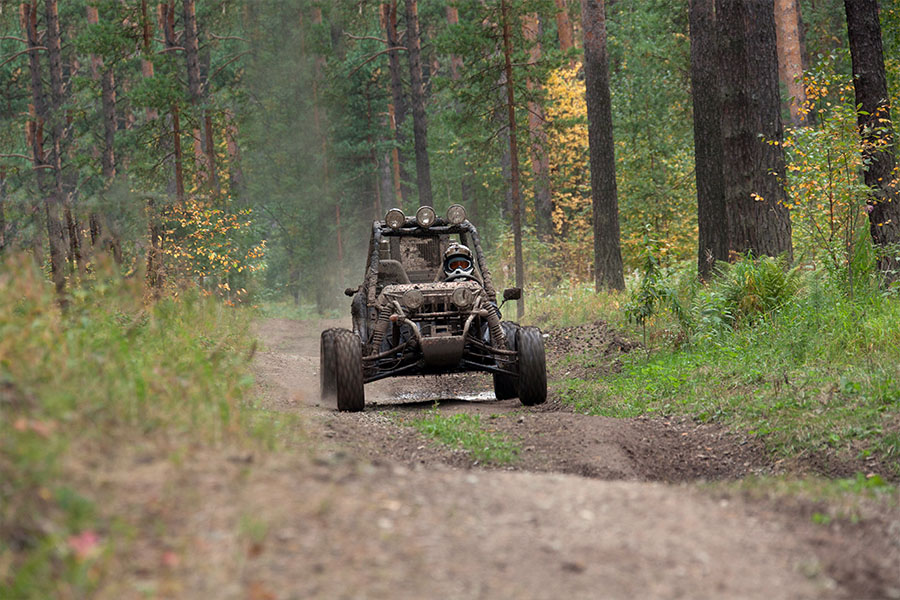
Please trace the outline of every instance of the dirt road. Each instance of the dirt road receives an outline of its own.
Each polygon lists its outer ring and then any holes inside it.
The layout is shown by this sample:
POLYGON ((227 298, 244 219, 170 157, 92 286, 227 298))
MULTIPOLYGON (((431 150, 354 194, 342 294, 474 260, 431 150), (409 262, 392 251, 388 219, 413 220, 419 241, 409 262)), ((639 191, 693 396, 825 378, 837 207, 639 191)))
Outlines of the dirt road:
POLYGON ((127 483, 135 488, 133 510, 161 517, 168 525, 127 568, 120 586, 112 586, 102 595, 117 598, 139 588, 161 597, 274 599, 333 598, 841 598, 900 597, 896 572, 900 523, 881 520, 825 525, 811 523, 811 507, 799 503, 749 500, 737 493, 698 484, 698 480, 733 479, 775 468, 756 443, 716 429, 678 421, 614 420, 575 414, 554 403, 527 410, 514 401, 486 401, 489 378, 410 379, 367 386, 367 411, 343 415, 318 399, 318 332, 333 323, 312 324, 272 319, 258 326, 261 349, 255 360, 261 400, 274 422, 282 415, 299 415, 306 436, 289 451, 262 456, 212 453, 182 463, 133 461, 127 483), (396 416, 417 415, 433 407, 440 400, 437 410, 492 415, 495 428, 520 442, 521 456, 511 467, 481 467, 468 454, 432 444, 396 416))

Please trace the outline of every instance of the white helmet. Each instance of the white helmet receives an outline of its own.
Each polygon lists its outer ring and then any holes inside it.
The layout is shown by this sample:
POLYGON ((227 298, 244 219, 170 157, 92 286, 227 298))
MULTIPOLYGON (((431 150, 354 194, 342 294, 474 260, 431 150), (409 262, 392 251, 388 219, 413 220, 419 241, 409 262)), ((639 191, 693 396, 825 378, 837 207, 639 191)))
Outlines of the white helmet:
POLYGON ((450 281, 459 278, 465 278, 473 276, 474 268, 472 253, 465 245, 455 243, 451 243, 445 251, 443 261, 445 280, 450 281))

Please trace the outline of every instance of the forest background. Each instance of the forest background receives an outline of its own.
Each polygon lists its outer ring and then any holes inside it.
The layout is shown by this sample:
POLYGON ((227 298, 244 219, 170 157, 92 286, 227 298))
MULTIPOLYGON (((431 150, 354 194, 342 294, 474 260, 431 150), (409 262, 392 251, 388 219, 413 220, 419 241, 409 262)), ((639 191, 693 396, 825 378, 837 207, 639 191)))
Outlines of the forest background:
MULTIPOLYGON (((434 204, 439 213, 453 203, 463 203, 489 245, 496 271, 510 281, 514 275, 512 162, 520 176, 526 282, 535 289, 593 281, 592 201, 581 45, 581 6, 573 1, 523 0, 508 3, 438 2, 405 3, 220 1, 165 3, 103 0, 60 2, 56 26, 44 4, 3 2, 0 6, 0 94, 0 252, 28 251, 51 273, 55 244, 66 259, 54 281, 89 276, 91 264, 108 255, 127 276, 140 275, 157 291, 196 284, 233 302, 252 294, 256 301, 289 297, 324 309, 360 277, 369 223, 394 205, 411 212, 421 203, 434 204), (512 161, 501 22, 508 23, 518 149, 512 161), (408 47, 418 30, 420 78, 411 75, 408 47)), ((650 239, 663 266, 697 260, 697 204, 691 86, 690 8, 688 2, 608 2, 605 23, 622 258, 627 271, 641 266, 650 239)), ((780 38, 781 51, 800 56, 806 72, 781 66, 787 197, 792 210, 794 257, 803 264, 841 269, 867 240, 860 141, 843 2, 781 2, 801 36, 780 38)), ((887 2, 880 10, 889 90, 895 102, 898 91, 898 8, 887 2)))
MULTIPOLYGON (((525 283, 528 321, 551 331, 604 319, 643 341, 643 351, 607 357, 599 347, 563 357, 550 393, 575 411, 618 417, 685 415, 753 436, 778 458, 834 458, 860 474, 848 488, 895 491, 900 451, 900 386, 896 248, 879 231, 897 232, 900 219, 878 218, 879 210, 897 210, 891 112, 859 110, 846 8, 879 6, 870 0, 780 0, 773 2, 533 0, 457 1, 165 0, 0 0, 0 588, 13 597, 79 597, 104 578, 96 564, 126 538, 106 504, 107 489, 86 477, 112 456, 149 448, 178 462, 202 445, 245 444, 256 451, 298 437, 294 420, 256 406, 250 364, 258 347, 248 324, 257 314, 223 305, 261 306, 269 316, 346 315, 343 289, 360 284, 371 221, 396 205, 411 215, 420 204, 433 204, 439 215, 461 202, 484 239, 497 286, 525 283), (765 9, 769 29, 766 80, 777 85, 771 135, 761 136, 734 105, 699 111, 696 103, 726 83, 734 98, 760 83, 718 59, 754 36, 733 23, 761 23, 726 10, 732 30, 708 21, 712 7, 765 9), (727 168, 719 199, 738 190, 750 211, 765 205, 755 231, 779 231, 755 246, 732 237, 714 251, 704 233, 727 230, 728 215, 704 213, 702 177, 713 172, 696 148, 727 168), (755 155, 736 157, 733 146, 710 152, 719 135, 695 136, 695 126, 711 120, 733 135, 742 116, 755 155), (594 167, 596 101, 607 88, 604 177, 594 167), (617 267, 597 261, 598 249, 617 259, 617 267), (870 181, 881 158, 891 167, 870 181), (620 233, 595 237, 599 224, 620 233), (707 84, 696 84, 705 57, 707 84)), ((900 93, 900 6, 879 3, 887 100, 895 107, 900 93)))

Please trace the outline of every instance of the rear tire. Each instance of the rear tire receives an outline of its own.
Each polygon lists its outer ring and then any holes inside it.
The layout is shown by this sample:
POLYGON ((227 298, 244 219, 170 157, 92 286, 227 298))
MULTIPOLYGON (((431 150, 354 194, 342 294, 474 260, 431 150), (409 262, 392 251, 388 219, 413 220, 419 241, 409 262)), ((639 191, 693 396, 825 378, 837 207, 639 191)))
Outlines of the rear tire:
POLYGON ((335 331, 334 340, 334 357, 337 405, 338 410, 355 412, 364 410, 365 402, 362 361, 362 350, 358 336, 349 330, 340 329, 335 331))
POLYGON ((339 330, 331 328, 322 332, 320 343, 320 395, 323 401, 334 397, 336 393, 335 359, 334 346, 335 333, 339 330))
MULTIPOLYGON (((517 378, 511 375, 493 373, 494 394, 497 400, 504 400, 517 397, 519 394, 517 378)), ((501 325, 507 340, 507 349, 516 351, 517 337, 520 326, 514 322, 502 321, 501 325)))
POLYGON ((547 392, 546 361, 542 334, 537 327, 524 327, 519 330, 517 340, 519 359, 519 398, 523 405, 530 406, 541 404, 546 400, 547 392))

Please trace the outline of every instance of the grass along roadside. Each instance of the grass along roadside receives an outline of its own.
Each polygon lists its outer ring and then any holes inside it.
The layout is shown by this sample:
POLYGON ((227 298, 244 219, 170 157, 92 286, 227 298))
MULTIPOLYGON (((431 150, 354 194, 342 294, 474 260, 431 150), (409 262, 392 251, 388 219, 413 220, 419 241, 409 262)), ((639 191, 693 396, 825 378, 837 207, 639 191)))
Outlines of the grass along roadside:
POLYGON ((489 424, 483 422, 481 416, 462 413, 445 416, 434 410, 430 410, 422 417, 398 420, 401 424, 415 428, 424 435, 443 445, 464 450, 472 455, 478 463, 509 464, 516 460, 520 450, 516 443, 491 428, 489 424))
MULTIPOLYGON (((670 312, 660 310, 649 327, 652 352, 632 352, 620 357, 618 373, 598 378, 568 376, 551 384, 562 400, 582 412, 624 418, 645 415, 686 415, 702 422, 717 422, 763 439, 772 451, 785 458, 825 454, 859 462, 891 479, 900 478, 900 325, 900 300, 872 289, 865 294, 858 290, 853 301, 818 274, 810 274, 791 298, 773 309, 737 319, 722 290, 711 284, 684 302, 695 321, 689 329, 670 312)), ((556 371, 590 372, 600 357, 590 353, 560 358, 556 371)), ((738 307, 747 297, 738 295, 733 304, 738 307)))
POLYGON ((129 531, 126 515, 109 514, 96 488, 75 474, 135 448, 146 449, 164 458, 178 460, 199 448, 223 445, 262 448, 276 444, 277 431, 245 402, 253 382, 248 365, 253 351, 246 315, 193 293, 146 304, 140 282, 97 276, 88 288, 73 287, 68 311, 61 312, 44 277, 26 261, 5 263, 0 280, 0 598, 86 597, 106 577, 104 566, 110 555, 146 532, 129 531))

